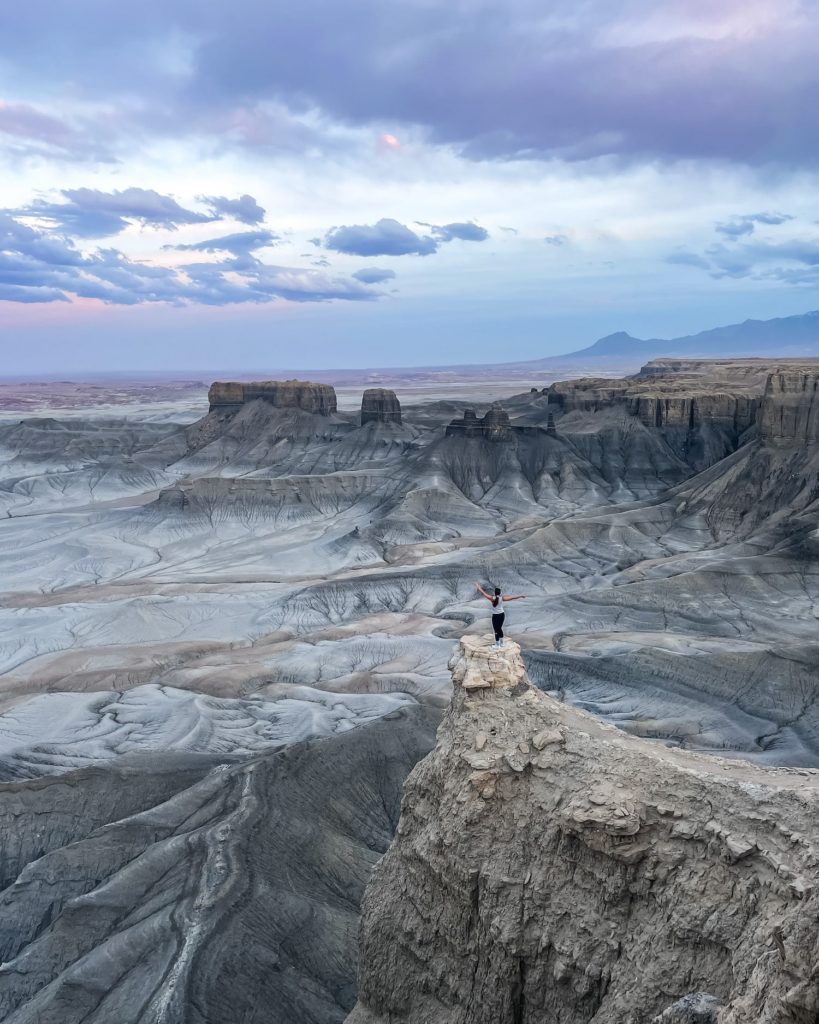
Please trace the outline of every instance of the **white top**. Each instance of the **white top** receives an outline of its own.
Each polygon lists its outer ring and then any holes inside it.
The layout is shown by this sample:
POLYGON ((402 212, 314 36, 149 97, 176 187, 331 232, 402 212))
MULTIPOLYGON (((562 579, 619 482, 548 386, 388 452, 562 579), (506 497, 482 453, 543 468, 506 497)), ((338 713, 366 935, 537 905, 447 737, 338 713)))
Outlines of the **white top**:
POLYGON ((497 604, 493 604, 492 613, 493 615, 500 614, 504 614, 504 610, 503 599, 501 595, 498 595, 497 604))

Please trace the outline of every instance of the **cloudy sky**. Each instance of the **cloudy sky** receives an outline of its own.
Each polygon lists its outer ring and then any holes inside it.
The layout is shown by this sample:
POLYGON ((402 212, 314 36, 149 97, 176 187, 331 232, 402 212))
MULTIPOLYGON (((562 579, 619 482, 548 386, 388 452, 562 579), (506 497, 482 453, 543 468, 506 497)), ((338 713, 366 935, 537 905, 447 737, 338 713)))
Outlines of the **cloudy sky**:
POLYGON ((109 0, 30 0, 2 6, 0 32, 0 375, 26 372, 402 365, 529 358, 571 350, 621 328, 639 336, 674 336, 737 320, 785 315, 819 308, 819 0, 388 0, 148 0, 120 5, 109 0))

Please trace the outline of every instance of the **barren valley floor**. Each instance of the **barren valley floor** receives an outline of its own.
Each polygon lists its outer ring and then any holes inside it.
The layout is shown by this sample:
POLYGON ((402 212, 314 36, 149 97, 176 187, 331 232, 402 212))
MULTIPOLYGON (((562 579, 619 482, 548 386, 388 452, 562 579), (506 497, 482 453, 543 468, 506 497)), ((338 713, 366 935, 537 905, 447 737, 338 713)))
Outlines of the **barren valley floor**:
POLYGON ((3 857, 5 902, 0 1011, 10 1021, 201 1020, 231 1020, 191 1014, 215 971, 237 992, 251 967, 236 968, 225 951, 251 947, 256 970, 277 973, 281 1016, 248 1005, 243 1021, 341 1021, 355 1002, 355 933, 360 897, 370 866, 390 841, 404 776, 433 743, 433 730, 452 693, 447 661, 457 637, 488 632, 488 604, 476 595, 475 581, 528 595, 508 608, 508 624, 534 685, 633 734, 679 748, 796 769, 819 767, 819 367, 808 360, 655 361, 634 378, 577 380, 505 394, 439 390, 426 400, 371 388, 359 408, 341 408, 329 384, 216 384, 196 420, 186 391, 176 412, 166 394, 155 412, 84 408, 64 414, 6 418, 0 432, 0 808, 18 824, 3 857), (252 840, 262 805, 264 821, 321 820, 329 831, 311 857, 270 876, 252 840), (274 942, 242 895, 239 864, 247 864, 282 926, 274 942), (100 993, 90 979, 116 952, 123 969, 100 993), (294 940, 310 921, 324 947, 294 940), (53 881, 47 901, 33 880, 47 870, 53 881))

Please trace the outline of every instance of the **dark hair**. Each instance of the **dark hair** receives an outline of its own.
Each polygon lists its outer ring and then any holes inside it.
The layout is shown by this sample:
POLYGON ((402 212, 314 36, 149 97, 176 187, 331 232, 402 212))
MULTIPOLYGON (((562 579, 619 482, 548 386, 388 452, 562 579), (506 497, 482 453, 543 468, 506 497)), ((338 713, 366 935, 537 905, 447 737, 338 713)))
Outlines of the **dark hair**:
POLYGON ((495 596, 492 602, 493 606, 497 606, 501 592, 500 588, 496 587, 494 591, 495 592, 495 596))

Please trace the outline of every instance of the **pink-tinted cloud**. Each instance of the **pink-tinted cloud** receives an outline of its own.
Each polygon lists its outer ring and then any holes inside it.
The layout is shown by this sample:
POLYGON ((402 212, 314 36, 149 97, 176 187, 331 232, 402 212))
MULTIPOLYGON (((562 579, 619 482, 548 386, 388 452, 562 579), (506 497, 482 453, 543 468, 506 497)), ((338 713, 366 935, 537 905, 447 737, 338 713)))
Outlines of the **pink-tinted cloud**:
POLYGON ((432 140, 453 145, 472 158, 530 158, 721 159, 753 164, 814 164, 819 156, 819 129, 814 114, 819 98, 819 28, 815 0, 728 0, 724 3, 688 0, 667 4, 638 0, 613 5, 609 0, 555 0, 545 8, 539 0, 491 0, 407 2, 306 0, 288 7, 287 17, 266 0, 238 0, 230 5, 145 0, 139 5, 55 4, 32 0, 6 10, 0 52, 24 98, 26 80, 57 88, 68 79, 81 97, 120 103, 120 122, 106 121, 100 132, 121 132, 123 146, 138 122, 140 135, 210 134, 216 144, 310 150, 323 138, 297 115, 311 110, 345 125, 391 126, 381 140, 400 139, 403 124, 421 126, 432 140), (178 61, 167 59, 177 46, 178 61))
POLYGON ((71 129, 62 121, 41 111, 30 105, 21 103, 10 103, 0 99, 0 133, 3 133, 60 147, 67 147, 75 137, 71 129))
POLYGON ((114 248, 98 249, 90 253, 81 252, 69 237, 26 225, 6 212, 0 212, 0 301, 35 304, 70 301, 77 298, 95 299, 110 305, 134 305, 155 303, 211 305, 256 304, 282 299, 293 302, 323 302, 332 300, 367 301, 377 299, 382 293, 362 281, 317 270, 268 265, 251 255, 246 238, 239 244, 236 234, 219 248, 232 254, 215 263, 190 264, 176 268, 131 259, 114 248))

